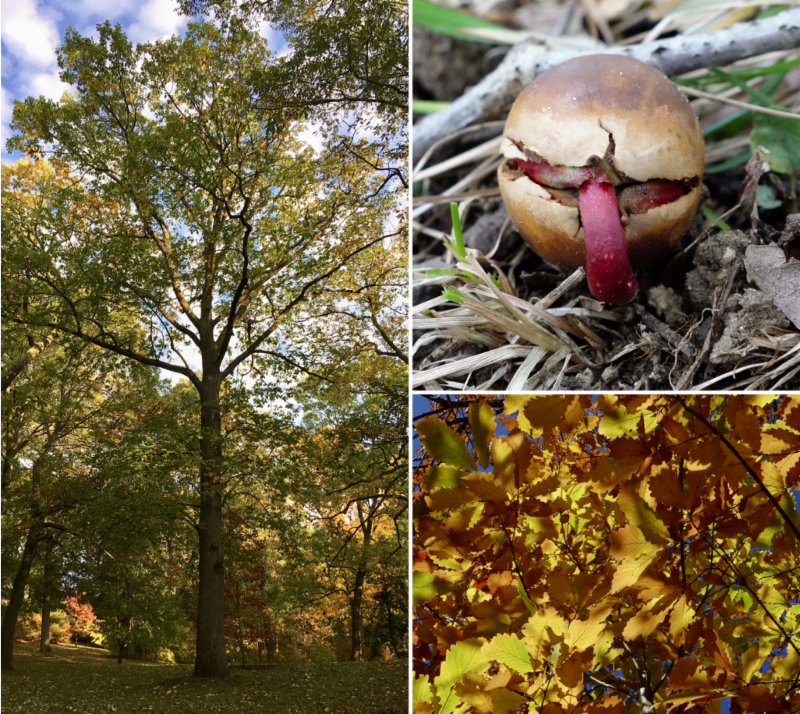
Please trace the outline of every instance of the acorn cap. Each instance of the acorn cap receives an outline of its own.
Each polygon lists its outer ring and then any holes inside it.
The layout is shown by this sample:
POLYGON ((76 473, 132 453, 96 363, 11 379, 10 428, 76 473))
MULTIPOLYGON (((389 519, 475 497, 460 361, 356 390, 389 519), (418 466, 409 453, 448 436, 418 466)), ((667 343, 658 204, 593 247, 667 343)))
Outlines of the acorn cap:
MULTIPOLYGON (((518 96, 509 114, 504 135, 551 164, 576 167, 587 165, 592 156, 604 157, 613 137, 613 165, 630 179, 642 182, 654 179, 685 180, 702 175, 704 160, 704 142, 697 119, 688 101, 671 81, 658 70, 640 61, 622 55, 589 55, 570 60, 543 73, 518 96)), ((508 152, 512 142, 504 141, 502 151, 507 157, 516 155, 508 152)))

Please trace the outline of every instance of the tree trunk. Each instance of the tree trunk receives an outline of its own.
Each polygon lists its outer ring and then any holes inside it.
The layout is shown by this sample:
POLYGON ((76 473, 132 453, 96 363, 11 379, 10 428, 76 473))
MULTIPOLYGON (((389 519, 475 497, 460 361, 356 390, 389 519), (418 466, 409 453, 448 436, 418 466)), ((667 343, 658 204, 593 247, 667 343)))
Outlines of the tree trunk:
POLYGON ((48 655, 52 653, 50 642, 50 602, 54 572, 55 569, 52 562, 52 542, 48 541, 44 557, 44 577, 42 591, 42 604, 41 619, 40 642, 39 652, 44 655, 48 655))
POLYGON ((238 630, 241 661, 242 668, 244 668, 246 664, 245 657, 245 652, 243 642, 243 636, 240 609, 240 590, 238 580, 236 582, 236 608, 238 624, 238 630))
POLYGON ((2 670, 8 671, 13 669, 13 651, 14 635, 18 618, 24 599, 24 594, 31 567, 35 558, 41 530, 39 526, 35 526, 29 531, 24 547, 19 569, 14 580, 12 590, 3 620, 0 635, 0 657, 2 661, 2 670))
POLYGON ((118 633, 124 632, 126 637, 117 636, 118 649, 117 664, 121 664, 124 658, 132 659, 132 653, 132 639, 131 635, 132 627, 132 619, 129 615, 118 619, 118 633))
POLYGON ((204 358, 204 370, 201 393, 200 481, 199 540, 199 592, 197 626, 196 655, 194 677, 226 677, 230 675, 227 661, 224 628, 224 576, 222 500, 222 476, 221 417, 219 401, 221 381, 219 373, 206 372, 205 368, 209 366, 204 358))
POLYGON ((362 608, 364 584, 366 579, 367 565, 371 541, 371 533, 373 522, 371 508, 365 519, 360 501, 357 506, 363 537, 362 550, 353 587, 353 596, 351 602, 351 630, 352 634, 351 661, 360 661, 364 659, 363 646, 363 619, 362 608))
POLYGON ((362 613, 363 587, 366 575, 366 564, 362 558, 357 569, 351 605, 351 620, 352 636, 351 661, 359 661, 363 660, 363 618, 362 613))

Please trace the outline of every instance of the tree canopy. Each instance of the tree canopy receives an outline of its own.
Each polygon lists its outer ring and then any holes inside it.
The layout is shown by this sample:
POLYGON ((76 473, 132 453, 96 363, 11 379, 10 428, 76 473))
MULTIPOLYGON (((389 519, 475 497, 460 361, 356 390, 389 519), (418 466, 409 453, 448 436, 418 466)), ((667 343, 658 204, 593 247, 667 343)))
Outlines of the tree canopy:
POLYGON ((442 713, 460 711, 565 714, 617 712, 719 712, 725 699, 733 712, 792 712, 800 709, 800 520, 797 510, 800 469, 800 401, 788 396, 516 395, 503 398, 434 398, 430 411, 415 422, 422 448, 415 474, 414 604, 414 712, 442 713))

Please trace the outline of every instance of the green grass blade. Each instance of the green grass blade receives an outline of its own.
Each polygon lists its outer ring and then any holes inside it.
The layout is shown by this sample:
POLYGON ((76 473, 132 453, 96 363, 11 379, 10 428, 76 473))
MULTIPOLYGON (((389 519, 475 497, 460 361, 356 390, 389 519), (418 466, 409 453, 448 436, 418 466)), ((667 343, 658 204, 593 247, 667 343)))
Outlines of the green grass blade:
POLYGON ((731 226, 717 216, 712 209, 705 205, 702 207, 702 211, 705 218, 711 221, 718 227, 723 230, 727 231, 731 231, 731 226))
POLYGON ((413 100, 412 105, 412 112, 416 114, 432 114, 442 110, 449 106, 450 102, 445 101, 423 100, 413 100))
POLYGON ((439 33, 460 39, 489 44, 497 44, 495 41, 474 36, 462 31, 463 28, 486 28, 507 30, 504 27, 481 19, 464 12, 439 5, 428 0, 413 0, 412 10, 413 14, 413 24, 439 33))
POLYGON ((458 203, 452 201, 450 204, 455 240, 454 251, 457 256, 462 259, 466 259, 466 253, 464 245, 460 220, 458 213, 458 203))
POLYGON ((749 151, 745 151, 745 152, 733 158, 704 170, 704 174, 713 174, 720 173, 735 167, 746 163, 753 154, 749 151))

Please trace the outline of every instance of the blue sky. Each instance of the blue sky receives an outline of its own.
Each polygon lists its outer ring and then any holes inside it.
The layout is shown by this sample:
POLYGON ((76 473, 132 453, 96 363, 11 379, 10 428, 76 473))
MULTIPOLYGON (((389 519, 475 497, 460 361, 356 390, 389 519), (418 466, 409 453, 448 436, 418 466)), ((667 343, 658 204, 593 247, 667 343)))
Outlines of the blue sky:
MULTIPOLYGON (((139 42, 153 41, 183 32, 188 21, 187 17, 177 14, 177 0, 115 0, 111 2, 103 0, 2 0, 2 98, 0 102, 0 116, 2 124, 2 159, 8 162, 18 157, 8 154, 5 149, 14 101, 41 95, 57 100, 69 86, 60 81, 55 50, 62 41, 65 29, 70 26, 83 35, 97 36, 96 25, 107 20, 121 25, 132 41, 139 42)), ((282 36, 264 24, 260 30, 275 52, 286 48, 282 36)))

